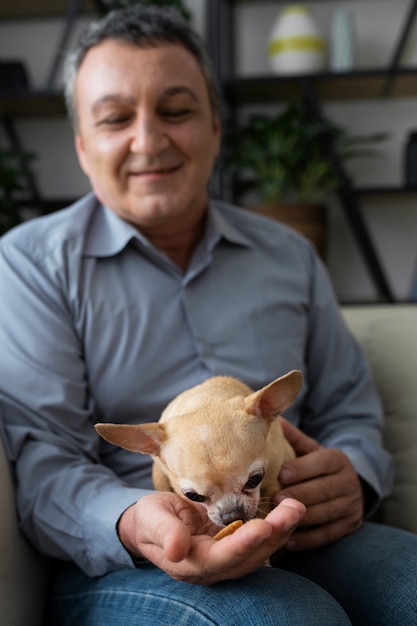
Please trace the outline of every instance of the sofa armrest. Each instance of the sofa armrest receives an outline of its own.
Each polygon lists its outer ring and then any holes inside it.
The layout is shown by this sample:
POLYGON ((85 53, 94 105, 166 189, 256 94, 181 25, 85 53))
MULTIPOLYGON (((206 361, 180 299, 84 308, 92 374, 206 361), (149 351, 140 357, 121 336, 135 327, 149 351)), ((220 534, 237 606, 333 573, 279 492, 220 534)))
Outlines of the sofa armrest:
POLYGON ((417 533, 417 345, 417 303, 404 305, 363 305, 342 307, 342 312, 348 325, 362 346, 369 362, 383 405, 385 417, 385 427, 384 442, 387 449, 393 454, 395 465, 395 476, 393 493, 385 499, 381 508, 381 522, 417 533))
POLYGON ((48 572, 47 560, 40 557, 19 532, 15 504, 14 490, 9 465, 4 452, 3 444, 0 437, 0 584, 0 620, 2 624, 13 626, 40 626, 43 621, 44 602, 46 595, 48 572))

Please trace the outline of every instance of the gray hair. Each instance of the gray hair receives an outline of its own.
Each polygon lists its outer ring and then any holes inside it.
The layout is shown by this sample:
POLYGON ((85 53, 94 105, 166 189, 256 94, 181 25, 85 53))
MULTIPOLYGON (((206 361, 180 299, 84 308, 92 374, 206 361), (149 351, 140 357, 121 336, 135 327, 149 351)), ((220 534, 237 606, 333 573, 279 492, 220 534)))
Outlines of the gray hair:
POLYGON ((210 59, 200 37, 179 14, 176 10, 166 8, 160 9, 154 7, 137 4, 126 8, 111 11, 104 18, 90 23, 82 34, 73 50, 69 52, 66 58, 64 68, 64 89, 67 112, 75 128, 78 124, 75 96, 75 81, 80 67, 88 51, 102 42, 109 39, 131 43, 142 48, 157 46, 160 42, 180 44, 192 54, 198 63, 205 79, 211 106, 214 113, 219 115, 220 109, 220 100, 218 87, 210 59))

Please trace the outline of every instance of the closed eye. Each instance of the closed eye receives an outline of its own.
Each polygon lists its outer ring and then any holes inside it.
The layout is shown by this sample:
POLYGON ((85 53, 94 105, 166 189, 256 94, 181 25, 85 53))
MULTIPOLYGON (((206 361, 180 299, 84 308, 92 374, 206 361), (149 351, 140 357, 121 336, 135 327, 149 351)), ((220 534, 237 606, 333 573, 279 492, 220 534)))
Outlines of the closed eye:
POLYGON ((99 119, 97 123, 98 126, 117 127, 123 126, 129 123, 133 117, 132 114, 119 113, 121 114, 110 114, 99 119))
POLYGON ((122 124, 126 122, 130 119, 130 116, 116 116, 114 117, 105 119, 103 122, 105 124, 114 125, 118 124, 122 124))
POLYGON ((167 120, 174 122, 178 122, 186 119, 192 114, 192 110, 187 108, 182 109, 169 109, 161 110, 161 116, 167 120))
POLYGON ((186 491, 188 492, 184 492, 185 497, 194 502, 197 502, 202 503, 206 501, 207 497, 203 495, 197 493, 193 491, 186 491))
POLYGON ((248 490, 256 488, 262 481, 264 477, 264 472, 257 472, 250 477, 246 483, 244 487, 244 490, 248 490))

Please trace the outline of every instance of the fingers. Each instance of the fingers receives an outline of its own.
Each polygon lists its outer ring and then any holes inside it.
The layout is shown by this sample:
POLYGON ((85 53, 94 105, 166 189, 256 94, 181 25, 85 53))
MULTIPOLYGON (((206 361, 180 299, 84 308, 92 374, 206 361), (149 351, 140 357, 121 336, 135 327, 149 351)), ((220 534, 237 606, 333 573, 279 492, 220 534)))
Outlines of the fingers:
MULTIPOLYGON (((325 448, 319 448, 311 453, 284 464, 281 469, 279 480, 282 485, 290 485, 324 476, 333 476, 342 471, 347 462, 350 464, 350 462, 344 453, 337 449, 325 448)), ((294 493, 293 497, 298 498, 294 493)))
POLYGON ((158 533, 155 537, 155 544, 161 548, 166 558, 170 561, 175 562, 179 562, 187 556, 190 545, 191 535, 188 528, 174 518, 172 521, 165 525, 161 525, 158 533))
MULTIPOLYGON (((308 507, 322 503, 332 505, 333 501, 339 498, 348 498, 349 502, 355 501, 363 508, 362 492, 360 480, 353 466, 347 456, 339 450, 325 448, 287 464, 287 468, 281 471, 279 479, 284 486, 282 490, 276 494, 275 501, 280 502, 289 497, 298 499, 308 507)), ((311 513, 309 509, 307 516, 311 513)))
MULTIPOLYGON (((156 527, 157 532, 156 536, 158 545, 162 548, 166 558, 173 562, 179 562, 186 557, 190 549, 191 539, 192 535, 202 531, 202 528, 208 528, 206 512, 204 507, 198 507, 191 505, 182 498, 177 497, 174 495, 172 513, 164 517, 163 523, 159 523, 156 527)), ((162 517, 157 518, 162 521, 162 517)))
POLYGON ((304 517, 306 513, 306 509, 305 505, 296 499, 292 498, 288 498, 283 502, 282 502, 274 509, 269 513, 265 519, 269 523, 273 526, 275 533, 292 533, 304 517))
POLYGON ((153 560, 155 554, 164 553, 166 558, 175 562, 181 560, 187 555, 190 545, 191 535, 197 531, 198 527, 206 522, 206 517, 202 520, 199 511, 189 503, 175 494, 167 493, 154 493, 142 498, 123 513, 119 521, 118 528, 119 536, 123 544, 130 554, 135 557, 144 556, 153 560))
POLYGON ((276 494, 275 501, 284 503, 286 498, 290 497, 298 499, 306 505, 307 511, 299 527, 287 544, 287 548, 293 550, 300 550, 321 547, 338 539, 355 530, 361 525, 363 517, 363 500, 360 480, 348 457, 340 450, 322 448, 287 464, 287 476, 283 469, 282 483, 288 479, 287 483, 281 491, 276 494))
POLYGON ((305 506, 293 499, 288 499, 277 507, 264 519, 255 519, 248 522, 236 530, 234 534, 226 537, 212 546, 209 557, 206 562, 212 573, 217 572, 222 572, 222 578, 236 578, 244 575, 254 570, 261 565, 275 552, 286 544, 291 534, 301 521, 305 513, 305 506))
POLYGON ((238 529, 230 538, 240 542, 236 544, 237 554, 243 556, 248 552, 264 543, 269 552, 269 546, 276 548, 276 544, 283 545, 288 537, 294 530, 302 520, 306 512, 306 507, 300 502, 292 498, 287 498, 269 513, 265 519, 254 519, 248 522, 238 529))
POLYGON ((285 419, 280 416, 280 420, 285 437, 292 446, 299 457, 319 449, 322 447, 318 442, 304 433, 285 419))

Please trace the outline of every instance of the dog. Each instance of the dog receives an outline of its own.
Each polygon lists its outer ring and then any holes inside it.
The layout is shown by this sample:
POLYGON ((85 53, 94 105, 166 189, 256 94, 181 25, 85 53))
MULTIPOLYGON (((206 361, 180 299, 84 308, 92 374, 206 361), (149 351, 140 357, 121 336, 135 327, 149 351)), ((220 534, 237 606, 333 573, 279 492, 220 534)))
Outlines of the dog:
POLYGON ((256 392, 237 379, 227 376, 215 376, 198 385, 179 394, 164 410, 158 422, 138 425, 98 423, 94 426, 99 435, 109 442, 131 451, 151 455, 154 460, 152 474, 155 488, 160 491, 173 491, 190 501, 203 504, 211 521, 222 528, 237 520, 247 521, 255 517, 264 517, 273 508, 272 497, 280 488, 278 477, 282 464, 295 457, 294 451, 284 436, 278 416, 295 401, 302 383, 302 373, 297 370, 292 370, 256 392))

